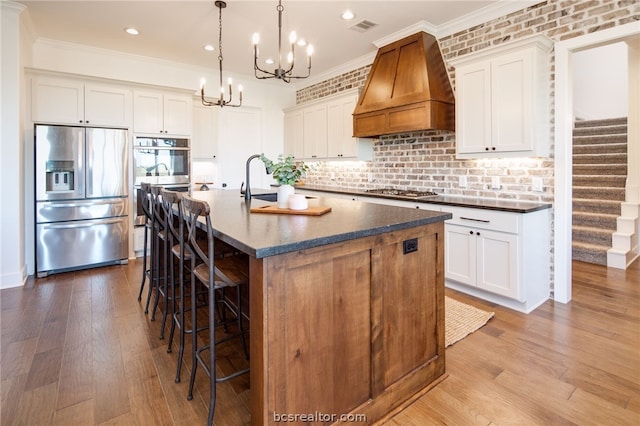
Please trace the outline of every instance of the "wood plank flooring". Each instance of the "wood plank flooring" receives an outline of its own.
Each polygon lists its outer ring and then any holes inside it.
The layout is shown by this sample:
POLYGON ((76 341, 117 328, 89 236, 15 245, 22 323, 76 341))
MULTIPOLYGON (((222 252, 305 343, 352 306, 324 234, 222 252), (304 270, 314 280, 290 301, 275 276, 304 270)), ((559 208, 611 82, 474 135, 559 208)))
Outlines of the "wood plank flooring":
MULTIPOLYGON (((494 318, 482 329, 447 349, 448 378, 385 423, 389 425, 554 425, 640 425, 640 267, 637 261, 627 272, 574 261, 573 301, 566 305, 549 301, 527 316, 447 289, 447 295, 480 308, 496 312, 494 318)), ((193 401, 186 401, 190 361, 186 358, 181 383, 174 383, 177 350, 166 353, 166 340, 158 340, 160 320, 150 321, 137 300, 142 262, 137 260, 125 265, 62 274, 28 282, 24 288, 0 290, 1 349, 0 354, 1 425, 193 425, 206 423, 208 400, 207 377, 199 373, 193 401)), ((218 385, 217 425, 249 425, 249 379, 247 375, 218 385)), ((223 349, 219 369, 235 368, 245 362, 231 347, 223 349)))

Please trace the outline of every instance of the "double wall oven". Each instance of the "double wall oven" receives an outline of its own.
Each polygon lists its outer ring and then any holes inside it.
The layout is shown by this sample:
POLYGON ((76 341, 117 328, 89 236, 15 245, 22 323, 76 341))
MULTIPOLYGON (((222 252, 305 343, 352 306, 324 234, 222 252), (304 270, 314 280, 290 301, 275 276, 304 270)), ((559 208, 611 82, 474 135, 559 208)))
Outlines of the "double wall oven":
POLYGON ((145 182, 162 186, 171 190, 185 192, 189 190, 190 180, 190 156, 189 139, 153 137, 135 137, 133 152, 135 172, 135 180, 134 184, 136 195, 134 202, 134 226, 144 225, 144 213, 142 209, 140 183, 145 182))

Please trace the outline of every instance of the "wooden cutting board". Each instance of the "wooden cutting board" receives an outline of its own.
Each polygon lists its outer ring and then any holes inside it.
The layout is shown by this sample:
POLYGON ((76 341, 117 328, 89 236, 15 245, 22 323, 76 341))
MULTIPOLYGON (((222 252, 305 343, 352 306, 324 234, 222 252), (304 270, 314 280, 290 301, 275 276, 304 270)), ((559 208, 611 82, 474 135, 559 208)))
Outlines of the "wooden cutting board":
POLYGON ((275 205, 267 205, 265 206, 250 208, 250 212, 255 213, 269 213, 278 214, 301 215, 305 215, 318 216, 322 215, 331 211, 331 207, 323 207, 311 206, 304 210, 299 210, 283 209, 279 208, 275 205))

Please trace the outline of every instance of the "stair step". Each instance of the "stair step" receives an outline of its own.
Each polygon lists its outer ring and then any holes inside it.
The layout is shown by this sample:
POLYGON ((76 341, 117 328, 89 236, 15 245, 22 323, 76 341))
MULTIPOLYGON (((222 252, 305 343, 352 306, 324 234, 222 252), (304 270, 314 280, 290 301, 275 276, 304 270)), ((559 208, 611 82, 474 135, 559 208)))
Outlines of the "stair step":
POLYGON ((574 137, 577 136, 583 136, 606 135, 612 135, 627 134, 627 124, 624 125, 599 126, 589 127, 574 127, 573 132, 574 137))
POLYGON ((625 164, 622 165, 618 164, 573 164, 573 175, 588 175, 609 176, 611 175, 616 176, 624 176, 626 180, 627 170, 627 165, 625 164))
POLYGON ((617 164, 622 165, 627 165, 627 155, 626 151, 623 153, 612 153, 608 152, 598 153, 594 153, 576 154, 574 149, 573 164, 608 164, 613 165, 617 164))
POLYGON ((580 227, 591 227, 612 232, 616 231, 617 225, 617 221, 618 215, 607 214, 586 212, 573 212, 572 219, 572 225, 580 227))
POLYGON ((573 198, 573 212, 584 212, 615 215, 616 216, 620 216, 621 212, 621 205, 620 201, 614 200, 600 200, 576 198, 573 198))
MULTIPOLYGON (((604 187, 609 188, 620 188, 624 189, 626 182, 626 175, 613 175, 609 176, 599 175, 573 175, 573 183, 574 187, 591 187, 595 189, 599 189, 604 187)), ((605 197, 606 200, 611 198, 605 197)))
POLYGON ((625 144, 628 142, 627 133, 614 134, 604 133, 603 134, 593 135, 578 135, 574 134, 572 140, 573 146, 580 145, 602 145, 621 144, 625 144))
POLYGON ((575 145, 574 143, 573 150, 573 155, 594 154, 627 154, 627 143, 617 143, 615 144, 595 144, 575 145))
POLYGON ((618 118, 613 118, 590 120, 576 120, 574 123, 574 127, 579 128, 599 126, 620 125, 627 125, 628 122, 627 117, 616 117, 618 118))
POLYGON ((572 241, 605 246, 609 249, 612 245, 612 230, 606 230, 585 226, 572 226, 572 241))
POLYGON ((572 196, 575 198, 597 200, 610 200, 622 202, 625 198, 625 189, 618 187, 614 188, 610 187, 599 187, 597 188, 585 186, 573 186, 572 196))
POLYGON ((607 253, 608 247, 594 244, 574 243, 572 246, 572 256, 573 260, 576 260, 594 264, 602 265, 606 266, 607 262, 607 253))

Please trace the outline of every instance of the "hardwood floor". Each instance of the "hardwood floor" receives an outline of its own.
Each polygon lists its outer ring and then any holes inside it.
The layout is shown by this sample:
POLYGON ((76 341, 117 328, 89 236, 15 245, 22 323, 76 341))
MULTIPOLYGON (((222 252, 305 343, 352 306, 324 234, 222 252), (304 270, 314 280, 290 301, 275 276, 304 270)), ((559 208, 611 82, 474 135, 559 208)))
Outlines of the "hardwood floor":
MULTIPOLYGON (((638 260, 627 272, 574 261, 573 301, 566 305, 549 301, 527 316, 448 290, 447 295, 480 308, 495 311, 495 315, 485 327, 447 349, 447 379, 386 422, 390 425, 480 425, 500 424, 523 425, 574 424, 585 425, 640 425, 640 268, 638 260)), ((133 261, 126 265, 55 275, 45 279, 30 280, 24 288, 0 290, 1 306, 1 425, 190 425, 206 423, 208 396, 206 375, 199 373, 193 402, 186 399, 190 362, 187 358, 180 383, 174 382, 177 351, 166 353, 166 340, 158 340, 160 321, 150 322, 137 300, 142 262, 133 261)), ((217 425, 248 425, 249 380, 247 375, 218 385, 217 425)), ((234 368, 246 361, 223 347, 220 369, 234 368)))

